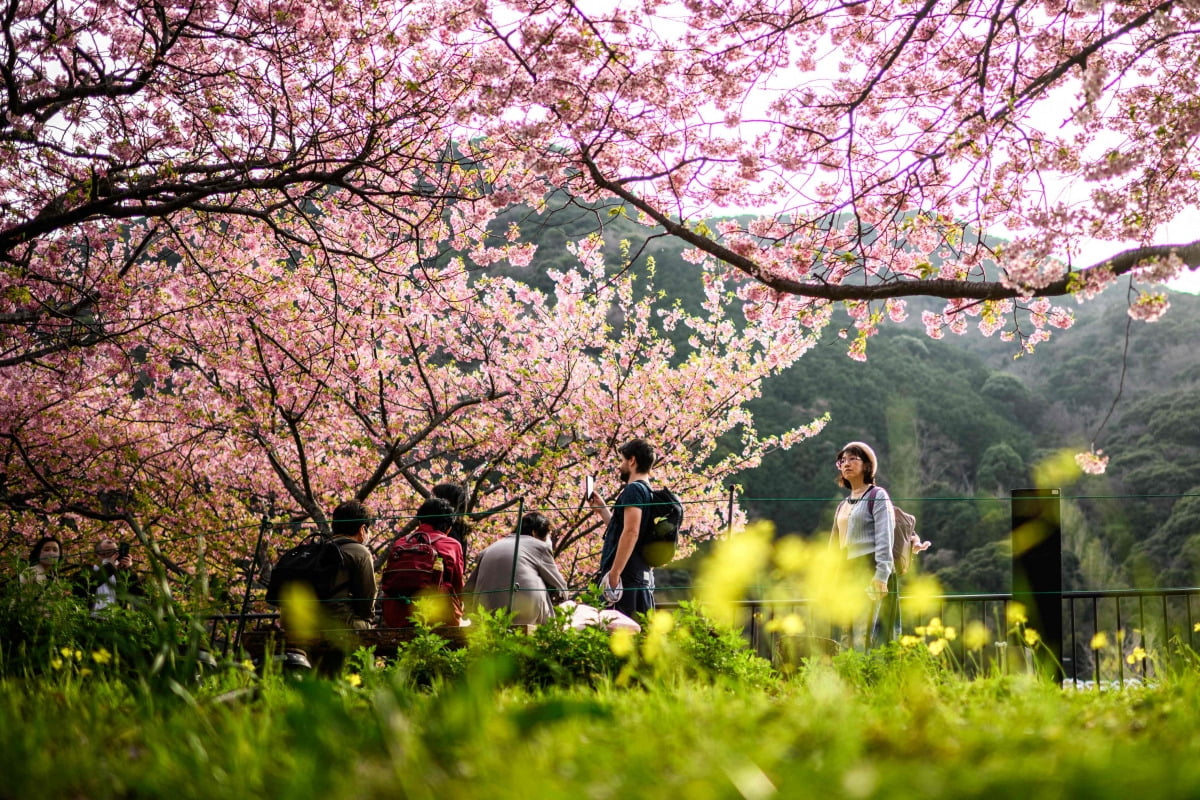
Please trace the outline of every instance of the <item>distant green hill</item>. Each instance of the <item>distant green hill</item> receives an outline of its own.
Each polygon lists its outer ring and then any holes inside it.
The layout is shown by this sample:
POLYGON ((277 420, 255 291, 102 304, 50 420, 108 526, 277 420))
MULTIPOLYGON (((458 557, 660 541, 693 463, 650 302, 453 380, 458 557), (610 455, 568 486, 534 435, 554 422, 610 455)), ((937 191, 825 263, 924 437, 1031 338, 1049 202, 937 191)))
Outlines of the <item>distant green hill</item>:
MULTIPOLYGON (((1200 476, 1200 297, 1176 293, 1168 316, 1154 324, 1129 321, 1124 293, 1115 288, 1096 301, 1076 307, 1077 324, 1038 347, 1035 354, 1014 359, 1016 345, 974 334, 934 341, 925 336, 919 321, 921 308, 936 308, 940 301, 913 299, 908 323, 886 328, 870 342, 866 364, 850 360, 836 322, 820 345, 784 373, 764 383, 762 397, 751 405, 759 432, 772 433, 830 412, 833 420, 820 436, 789 451, 770 454, 761 466, 738 477, 750 516, 773 521, 779 533, 826 536, 838 495, 832 461, 846 440, 870 441, 881 459, 880 482, 919 518, 919 530, 936 545, 921 561, 955 591, 1005 591, 1009 585, 1009 489, 1032 485, 1034 466, 1063 449, 1086 450, 1103 419, 1109 418, 1095 444, 1113 455, 1107 476, 1086 476, 1062 487, 1066 577, 1069 586, 1093 588, 1140 585, 1178 586, 1200 584, 1200 495, 1200 476)), ((653 257, 656 289, 665 293, 664 301, 697 310, 704 296, 700 271, 680 257, 684 246, 605 208, 569 207, 535 218, 515 208, 502 222, 521 221, 524 236, 540 244, 534 267, 510 273, 531 283, 546 282, 545 270, 572 266, 565 244, 603 227, 611 262, 616 264, 622 239, 637 256, 630 266, 643 282, 653 257)))

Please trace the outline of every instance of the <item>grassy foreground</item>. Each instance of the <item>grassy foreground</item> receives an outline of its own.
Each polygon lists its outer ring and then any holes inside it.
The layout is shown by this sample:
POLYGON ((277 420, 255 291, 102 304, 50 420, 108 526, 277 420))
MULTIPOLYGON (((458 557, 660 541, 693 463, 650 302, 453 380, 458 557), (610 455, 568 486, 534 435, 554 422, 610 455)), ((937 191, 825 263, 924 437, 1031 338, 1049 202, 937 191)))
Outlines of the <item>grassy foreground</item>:
POLYGON ((530 691, 505 680, 512 663, 495 659, 477 662, 462 679, 419 690, 399 675, 372 671, 334 681, 263 679, 233 669, 188 692, 159 694, 95 675, 76 679, 5 679, 0 685, 0 746, 4 759, 3 797, 107 797, 454 798, 622 798, 915 797, 1148 798, 1200 796, 1200 679, 1191 672, 1164 678, 1157 686, 1093 692, 1059 689, 1023 676, 966 681, 912 662, 866 681, 853 662, 808 667, 787 681, 753 689, 670 676, 632 688, 609 684, 530 691))

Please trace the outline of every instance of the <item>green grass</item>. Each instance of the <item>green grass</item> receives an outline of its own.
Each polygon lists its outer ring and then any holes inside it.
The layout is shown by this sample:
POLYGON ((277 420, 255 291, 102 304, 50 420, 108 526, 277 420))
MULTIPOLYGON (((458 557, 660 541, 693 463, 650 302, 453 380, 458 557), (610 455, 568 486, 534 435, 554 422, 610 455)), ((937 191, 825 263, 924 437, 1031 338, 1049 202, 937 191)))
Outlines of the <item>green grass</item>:
POLYGON ((755 687, 699 680, 671 672, 626 688, 604 679, 592 685, 530 690, 513 683, 513 660, 503 658, 475 660, 462 678, 419 689, 399 670, 366 670, 358 688, 345 679, 292 681, 230 670, 186 691, 160 693, 96 675, 6 679, 0 684, 0 749, 5 755, 3 797, 196 797, 241 796, 290 798, 556 798, 724 797, 1127 798, 1191 797, 1200 794, 1200 677, 1186 672, 1164 677, 1156 686, 1097 692, 1062 690, 1024 676, 966 681, 912 659, 898 661, 876 681, 863 682, 850 657, 834 665, 810 666, 788 680, 755 687))

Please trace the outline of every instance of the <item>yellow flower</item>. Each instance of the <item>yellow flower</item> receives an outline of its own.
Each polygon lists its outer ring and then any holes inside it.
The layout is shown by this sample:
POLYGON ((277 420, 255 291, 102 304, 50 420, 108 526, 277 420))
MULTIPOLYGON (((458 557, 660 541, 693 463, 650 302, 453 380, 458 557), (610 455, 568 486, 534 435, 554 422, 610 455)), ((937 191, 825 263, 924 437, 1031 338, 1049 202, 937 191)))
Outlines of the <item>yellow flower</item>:
POLYGON ((1040 636, 1036 630, 1029 628, 1024 631, 1024 639, 1028 647, 1034 647, 1040 640, 1040 636))
POLYGON ((977 620, 969 622, 964 632, 964 644, 968 650, 975 651, 981 650, 987 645, 991 638, 990 633, 985 625, 977 620))
POLYGON ((50 661, 51 667, 55 670, 60 670, 63 666, 64 663, 61 659, 55 658, 50 661))
POLYGON ((1200 632, 1200 622, 1196 622, 1198 623, 1194 623, 1193 630, 1195 632, 1200 632))
POLYGON ((80 662, 83 658, 83 651, 76 649, 73 653, 73 659, 80 662))
POLYGON ((947 626, 944 630, 944 634, 943 634, 946 639, 951 641, 957 638, 957 632, 955 628, 951 626, 947 626))
POLYGON ((360 674, 356 673, 351 673, 346 677, 347 682, 353 687, 360 687, 362 684, 362 679, 360 674))
POLYGON ((1144 660, 1147 656, 1145 649, 1137 645, 1133 650, 1126 658, 1127 663, 1131 665, 1144 660))
POLYGON ((804 619, 795 613, 790 613, 785 616, 774 618, 768 622, 767 627, 769 631, 781 633, 785 635, 798 635, 803 633, 805 629, 804 619))
POLYGON ((1007 613, 1008 625, 1013 626, 1028 623, 1028 619, 1025 606, 1018 602, 1013 602, 1008 605, 1007 613))
POLYGON ((906 634, 901 636, 900 641, 901 645, 906 648, 914 647, 922 643, 922 639, 920 637, 906 634))
POLYGON ((97 664, 102 665, 110 663, 112 660, 112 654, 104 648, 100 648, 100 649, 91 653, 92 660, 97 664))
POLYGON ((930 621, 926 628, 927 635, 933 637, 941 637, 945 629, 940 618, 941 617, 933 617, 930 621))
POLYGON ((614 655, 620 658, 626 658, 634 652, 634 634, 628 630, 618 630, 613 632, 610 638, 610 648, 614 655))
POLYGON ((73 650, 69 647, 64 647, 60 649, 60 653, 63 658, 70 659, 72 655, 73 650))
POLYGON ((948 644, 948 640, 944 638, 940 638, 928 643, 928 649, 930 654, 936 657, 942 654, 948 644))
POLYGON ((1107 647, 1109 643, 1108 641, 1107 634, 1103 631, 1099 631, 1091 638, 1091 648, 1094 650, 1099 650, 1107 647))

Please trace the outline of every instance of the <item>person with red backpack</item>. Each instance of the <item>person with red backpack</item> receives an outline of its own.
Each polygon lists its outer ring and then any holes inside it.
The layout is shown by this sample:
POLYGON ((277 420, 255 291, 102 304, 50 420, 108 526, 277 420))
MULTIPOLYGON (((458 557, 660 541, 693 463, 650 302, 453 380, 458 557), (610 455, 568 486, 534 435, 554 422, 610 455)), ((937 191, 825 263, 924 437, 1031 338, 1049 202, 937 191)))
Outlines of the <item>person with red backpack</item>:
POLYGON ((464 563, 462 545, 448 534, 455 521, 455 509, 447 500, 432 496, 422 504, 415 515, 418 525, 414 531, 392 543, 383 573, 382 587, 383 591, 382 609, 384 625, 389 628, 411 627, 419 614, 430 624, 459 626, 463 613, 464 563))

